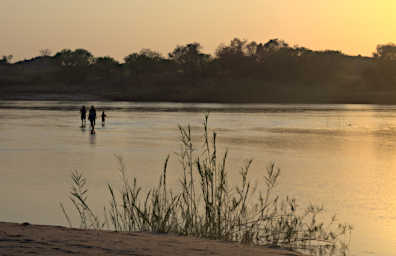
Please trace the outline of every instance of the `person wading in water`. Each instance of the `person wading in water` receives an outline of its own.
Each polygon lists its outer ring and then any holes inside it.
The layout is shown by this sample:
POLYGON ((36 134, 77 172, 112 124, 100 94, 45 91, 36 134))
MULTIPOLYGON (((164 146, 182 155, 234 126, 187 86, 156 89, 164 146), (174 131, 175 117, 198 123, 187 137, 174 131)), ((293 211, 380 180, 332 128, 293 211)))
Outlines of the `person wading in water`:
POLYGON ((105 119, 107 115, 106 115, 104 110, 103 110, 101 115, 102 123, 102 127, 106 126, 105 125, 105 119))
POLYGON ((80 108, 81 120, 81 126, 83 129, 86 125, 86 111, 87 113, 85 106, 82 106, 81 110, 80 108))
POLYGON ((88 118, 90 122, 91 126, 91 134, 95 134, 95 130, 96 116, 96 110, 94 106, 92 105, 89 110, 89 113, 88 118))

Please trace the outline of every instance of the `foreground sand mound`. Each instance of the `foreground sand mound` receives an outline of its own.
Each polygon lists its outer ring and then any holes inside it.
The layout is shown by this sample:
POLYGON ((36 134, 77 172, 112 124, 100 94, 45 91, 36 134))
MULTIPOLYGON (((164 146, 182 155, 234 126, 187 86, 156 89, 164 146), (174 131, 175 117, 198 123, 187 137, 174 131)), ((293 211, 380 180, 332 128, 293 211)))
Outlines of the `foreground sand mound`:
POLYGON ((206 240, 173 235, 165 234, 139 233, 121 233, 106 231, 101 231, 73 229, 57 226, 31 225, 27 223, 21 224, 0 222, 0 255, 79 255, 124 255, 147 256, 155 256, 164 255, 168 256, 205 255, 211 255, 228 256, 233 255, 240 256, 244 255, 249 256, 297 256, 301 254, 285 250, 277 250, 268 248, 253 246, 246 246, 234 243, 206 240))

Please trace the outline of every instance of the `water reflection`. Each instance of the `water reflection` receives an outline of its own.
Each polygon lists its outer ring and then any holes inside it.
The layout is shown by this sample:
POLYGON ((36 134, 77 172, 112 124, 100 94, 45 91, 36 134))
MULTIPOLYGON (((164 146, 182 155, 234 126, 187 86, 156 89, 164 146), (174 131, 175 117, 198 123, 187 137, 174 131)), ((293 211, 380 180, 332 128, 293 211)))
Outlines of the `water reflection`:
POLYGON ((96 134, 90 134, 89 137, 89 143, 92 145, 96 145, 96 134))
POLYGON ((78 112, 81 104, 98 106, 100 108, 104 108, 108 111, 163 112, 214 112, 237 113, 287 113, 324 112, 346 112, 377 111, 382 113, 395 112, 396 106, 392 105, 343 104, 258 104, 237 104, 215 103, 178 103, 156 102, 150 103, 128 102, 118 102, 115 104, 112 102, 81 102, 77 103, 74 101, 0 101, 0 109, 17 109, 63 111, 73 111, 78 112))
POLYGON ((351 105, 255 105, 144 103, 113 103, 109 102, 83 103, 89 105, 104 106, 111 116, 111 126, 98 127, 97 136, 88 134, 89 128, 80 128, 79 103, 71 102, 13 102, 6 104, 0 103, 0 175, 0 203, 3 207, 0 213, 0 220, 21 222, 25 221, 44 224, 66 224, 58 208, 58 201, 67 202, 70 172, 75 169, 83 171, 88 178, 90 202, 100 213, 105 202, 104 186, 108 183, 116 184, 118 180, 118 166, 113 154, 122 155, 130 174, 137 177, 143 188, 156 182, 166 156, 170 153, 169 172, 170 184, 178 182, 179 165, 172 152, 179 152, 177 124, 191 124, 195 143, 200 140, 203 111, 211 110, 209 125, 212 130, 218 132, 218 151, 229 149, 230 163, 227 167, 231 178, 238 176, 243 159, 254 158, 251 174, 254 179, 260 180, 263 171, 270 162, 276 161, 282 171, 280 189, 282 193, 296 196, 301 205, 311 202, 324 204, 330 213, 338 213, 338 219, 353 224, 355 231, 353 235, 351 255, 363 255, 370 250, 375 255, 390 256, 396 254, 395 234, 396 220, 396 195, 394 186, 396 179, 396 106, 351 105))

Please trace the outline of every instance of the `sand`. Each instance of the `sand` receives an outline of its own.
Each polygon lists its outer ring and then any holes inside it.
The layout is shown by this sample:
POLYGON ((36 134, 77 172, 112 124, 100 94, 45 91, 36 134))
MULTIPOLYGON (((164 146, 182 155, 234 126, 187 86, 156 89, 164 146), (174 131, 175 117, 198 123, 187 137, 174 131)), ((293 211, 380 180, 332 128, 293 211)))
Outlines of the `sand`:
POLYGON ((122 255, 149 256, 156 256, 163 255, 170 256, 201 255, 226 256, 233 255, 240 256, 244 255, 249 256, 295 256, 302 255, 295 252, 285 250, 254 246, 250 246, 234 243, 200 239, 167 234, 158 234, 138 232, 139 233, 122 233, 107 231, 101 231, 74 229, 58 226, 32 225, 27 223, 21 224, 14 223, 0 222, 0 255, 8 256, 19 255, 122 255))

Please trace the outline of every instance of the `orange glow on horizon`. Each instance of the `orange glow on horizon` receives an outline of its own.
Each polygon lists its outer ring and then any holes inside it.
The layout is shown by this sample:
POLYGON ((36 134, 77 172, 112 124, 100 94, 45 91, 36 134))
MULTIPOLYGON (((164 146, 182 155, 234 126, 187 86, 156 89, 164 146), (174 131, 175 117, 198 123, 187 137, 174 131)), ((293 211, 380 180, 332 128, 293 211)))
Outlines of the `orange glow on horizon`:
POLYGON ((195 41, 201 43, 207 53, 212 53, 220 43, 227 43, 234 37, 260 42, 265 42, 272 38, 280 38, 292 45, 300 45, 316 50, 327 49, 340 50, 344 53, 354 55, 359 54, 371 56, 378 44, 396 42, 396 18, 393 14, 396 10, 396 3, 392 0, 373 1, 369 0, 353 0, 349 1, 333 0, 303 0, 299 1, 287 0, 277 2, 266 0, 249 0, 242 2, 238 0, 218 0, 214 1, 204 0, 197 2, 170 0, 165 1, 143 0, 132 1, 126 0, 113 1, 97 0, 80 1, 76 0, 62 1, 40 0, 35 1, 27 0, 1 0, 0 7, 3 11, 0 20, 0 31, 2 38, 0 45, 0 55, 13 54, 16 59, 30 58, 38 55, 40 49, 49 48, 54 53, 64 48, 84 48, 90 51, 96 56, 110 55, 120 60, 127 55, 143 48, 148 48, 159 51, 165 55, 178 45, 195 41))

